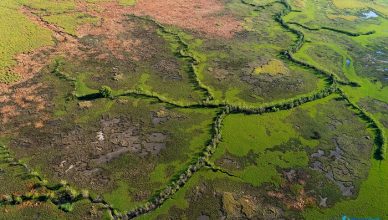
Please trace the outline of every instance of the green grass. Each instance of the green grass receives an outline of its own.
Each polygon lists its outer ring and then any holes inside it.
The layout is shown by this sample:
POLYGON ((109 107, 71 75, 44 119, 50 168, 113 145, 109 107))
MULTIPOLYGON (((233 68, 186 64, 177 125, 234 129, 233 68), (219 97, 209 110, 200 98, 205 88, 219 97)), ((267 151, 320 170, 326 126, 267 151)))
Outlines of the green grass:
POLYGON ((345 215, 350 217, 365 218, 377 218, 384 219, 388 217, 388 212, 386 208, 388 205, 388 196, 386 192, 388 189, 387 185, 388 179, 386 174, 388 171, 388 165, 387 161, 380 162, 372 159, 372 166, 369 172, 368 178, 362 183, 360 192, 355 200, 346 200, 336 204, 332 207, 327 209, 309 209, 305 211, 304 216, 307 219, 328 219, 339 218, 345 215))
POLYGON ((54 4, 49 0, 16 0, 21 4, 39 10, 44 14, 48 13, 50 14, 51 13, 58 14, 66 12, 73 11, 76 7, 75 1, 71 0, 59 0, 54 3, 56 4, 54 4))
POLYGON ((56 219, 60 220, 71 219, 81 219, 90 218, 92 212, 95 218, 101 219, 104 215, 107 217, 106 220, 110 219, 108 214, 106 214, 100 205, 91 204, 91 202, 86 200, 82 200, 75 203, 72 212, 64 212, 60 210, 57 206, 50 202, 37 203, 36 205, 24 205, 24 204, 13 206, 4 206, 0 207, 0 220, 17 219, 28 219, 35 218, 43 220, 49 220, 56 219))
POLYGON ((371 5, 371 2, 363 0, 344 1, 338 0, 332 0, 335 6, 339 8, 340 9, 364 9, 371 8, 385 15, 386 16, 388 16, 388 8, 387 10, 388 5, 387 2, 383 1, 379 1, 373 2, 371 5))
POLYGON ((291 63, 287 62, 283 65, 289 70, 287 74, 278 74, 274 75, 266 74, 254 74, 255 67, 262 65, 253 57, 261 56, 265 56, 267 60, 276 59, 277 47, 273 47, 257 43, 259 42, 235 41, 229 42, 224 46, 231 45, 232 51, 228 53, 223 51, 215 50, 205 50, 204 48, 222 45, 224 43, 197 39, 184 35, 185 39, 189 44, 190 51, 200 63, 196 67, 199 79, 207 86, 217 102, 222 102, 227 101, 228 103, 240 105, 256 106, 266 102, 275 101, 288 98, 313 91, 324 86, 323 80, 312 71, 296 66, 291 63), (242 80, 243 77, 252 77, 252 83, 242 80), (297 87, 301 84, 295 82, 296 79, 302 79, 303 87, 297 87), (283 87, 288 87, 287 92, 283 87))
POLYGON ((258 153, 272 146, 278 145, 288 140, 290 136, 296 135, 292 127, 292 125, 282 122, 282 118, 284 118, 291 113, 289 112, 284 111, 266 116, 245 116, 241 114, 232 115, 227 117, 224 122, 223 134, 224 136, 223 141, 220 145, 219 149, 227 148, 227 151, 237 156, 245 156, 251 149, 258 153), (271 135, 266 134, 266 129, 271 129, 271 135))
POLYGON ((136 0, 119 0, 119 2, 121 5, 128 6, 132 6, 136 4, 136 0))
POLYGON ((56 25, 63 28, 66 32, 70 34, 75 35, 77 34, 77 29, 80 25, 90 23, 88 24, 98 25, 99 21, 99 19, 83 13, 71 13, 69 14, 57 14, 45 16, 42 18, 46 21, 56 25))
MULTIPOLYGON (((386 187, 388 181, 384 173, 387 169, 387 164, 385 161, 379 162, 372 159, 372 166, 369 172, 369 175, 361 185, 361 190, 357 198, 353 200, 343 201, 328 209, 318 209, 316 208, 307 210, 303 216, 307 219, 327 219, 338 218, 344 215, 358 217, 378 217, 382 218, 387 217, 388 213, 385 208, 388 204, 388 199, 385 195, 386 187)), ((342 57, 341 64, 336 67, 341 69, 348 79, 359 83, 362 87, 343 87, 343 90, 350 96, 351 100, 356 102, 364 98, 372 98, 380 100, 384 102, 388 102, 388 91, 386 86, 384 86, 379 82, 373 82, 369 79, 360 75, 360 72, 356 73, 354 66, 354 62, 360 62, 360 60, 350 58, 353 54, 349 54, 345 49, 341 48, 342 45, 337 42, 329 43, 325 42, 326 45, 340 53, 342 57), (350 65, 346 65, 346 59, 351 60, 350 65)), ((376 34, 354 38, 354 40, 362 45, 373 44, 373 39, 386 35, 382 27, 387 27, 386 20, 381 19, 381 24, 373 24, 366 26, 361 26, 363 31, 366 30, 376 30, 376 34)), ((321 65, 326 65, 328 62, 322 62, 321 65)), ((310 63, 314 63, 314 60, 309 59, 310 63)), ((304 59, 308 59, 309 57, 305 55, 304 59)), ((313 41, 312 44, 317 43, 313 41)))
POLYGON ((308 157, 305 151, 290 151, 285 153, 277 152, 266 152, 262 154, 258 157, 255 165, 251 165, 242 170, 234 173, 242 178, 245 182, 250 184, 254 186, 259 186, 264 183, 272 183, 278 186, 282 183, 282 177, 280 173, 278 173, 277 169, 282 168, 291 168, 304 167, 308 165, 308 157))
MULTIPOLYGON (((145 158, 133 153, 129 153, 106 164, 99 165, 95 168, 102 168, 109 173, 110 180, 109 185, 98 189, 89 190, 93 193, 102 193, 118 210, 128 211, 149 198, 135 199, 137 193, 144 193, 149 196, 169 182, 173 176, 188 165, 203 150, 210 138, 210 129, 217 109, 190 109, 168 108, 163 104, 155 103, 155 99, 140 99, 136 97, 121 97, 114 100, 108 99, 100 99, 92 101, 89 108, 81 109, 78 105, 78 100, 72 98, 73 88, 76 95, 90 94, 99 91, 93 90, 82 84, 82 80, 85 75, 81 73, 75 82, 61 79, 48 68, 46 73, 35 79, 48 87, 41 93, 49 97, 54 104, 49 108, 53 115, 53 120, 63 121, 57 129, 72 129, 75 125, 80 126, 88 137, 95 138, 95 128, 100 126, 100 120, 104 117, 123 117, 132 121, 139 131, 139 136, 145 141, 148 134, 159 132, 165 133, 167 137, 165 149, 158 155, 149 155, 145 158), (168 120, 159 124, 152 124, 152 114, 163 110, 167 114, 168 120), (165 168, 158 168, 158 165, 165 166, 165 168)), ((16 150, 19 158, 24 158, 24 161, 52 182, 61 181, 54 174, 53 166, 56 166, 48 158, 52 156, 64 153, 53 149, 45 149, 45 145, 40 145, 40 149, 46 152, 45 154, 35 154, 38 158, 22 151, 16 150)), ((23 134, 32 137, 35 132, 45 140, 46 136, 38 130, 30 128, 23 129, 23 134)), ((79 182, 65 178, 75 187, 91 189, 87 186, 84 186, 85 182, 79 182)), ((82 150, 81 155, 87 156, 89 154, 82 150)), ((25 115, 18 119, 22 120, 29 116, 25 115)), ((85 145, 90 144, 85 138, 85 145)), ((81 150, 77 145, 77 150, 81 150)), ((68 72, 60 72, 65 74, 68 72)))
POLYGON ((22 77, 16 73, 6 72, 5 71, 1 74, 0 75, 0 82, 2 83, 9 84, 18 80, 22 77))
POLYGON ((14 156, 4 147, 2 142, 0 145, 0 169, 1 173, 0 178, 0 197, 3 195, 21 194, 25 193, 29 191, 29 186, 38 183, 37 179, 30 177, 28 172, 24 168, 20 166, 10 166, 8 160, 14 156))
MULTIPOLYGON (((278 169, 288 169, 307 168, 311 162, 310 155, 318 149, 327 151, 333 149, 332 138, 338 138, 350 157, 357 157, 362 163, 367 163, 372 152, 372 142, 357 140, 357 138, 370 134, 362 120, 356 115, 354 111, 348 108, 343 101, 335 101, 335 95, 319 100, 288 111, 283 111, 262 115, 248 115, 236 114, 226 117, 223 124, 223 139, 211 160, 217 165, 240 178, 245 182, 258 187, 264 183, 280 186, 283 181, 278 169), (338 120, 341 125, 336 125, 334 130, 330 128, 331 118, 338 120), (353 145, 361 144, 369 149, 362 153, 353 145), (222 164, 225 159, 234 161, 239 165, 222 164), (314 132, 319 132, 319 138, 314 138, 314 132), (345 120, 348 124, 343 124, 345 120)), ((361 166, 357 163, 349 162, 348 166, 351 166, 359 176, 352 180, 356 185, 366 177, 368 167, 361 166)), ((329 160, 320 160, 323 164, 333 163, 329 160)), ((343 178, 350 178, 345 176, 343 178)))
POLYGON ((123 182, 118 182, 118 186, 114 191, 104 194, 104 199, 105 197, 106 201, 113 205, 113 207, 121 211, 124 211, 132 209, 141 203, 134 203, 131 199, 129 192, 130 189, 127 183, 123 182))
POLYGON ((236 178, 227 177, 220 173, 215 173, 210 171, 202 170, 197 173, 191 178, 185 186, 181 189, 170 199, 165 202, 161 207, 157 209, 153 212, 148 213, 137 218, 138 220, 155 219, 160 215, 165 215, 169 213, 172 207, 181 209, 185 209, 189 207, 190 203, 186 198, 186 195, 202 180, 214 180, 219 179, 228 181, 241 182, 236 178))
POLYGON ((84 96, 90 94, 98 93, 98 90, 99 88, 94 89, 90 88, 86 85, 84 81, 87 77, 87 74, 85 74, 79 73, 77 79, 75 83, 75 90, 76 96, 80 96, 78 97, 84 96))
POLYGON ((18 54, 31 51, 39 47, 51 45, 53 44, 50 31, 42 28, 38 26, 31 21, 18 10, 19 4, 13 1, 5 1, 0 4, 4 7, 0 7, 0 19, 1 21, 0 26, 0 83, 10 83, 15 81, 19 78, 18 73, 12 72, 11 71, 12 66, 16 64, 13 58, 18 54))
MULTIPOLYGON (((71 59, 65 60, 60 69, 74 78, 78 78, 77 87, 77 93, 84 94, 83 91, 88 91, 87 87, 91 89, 99 89, 102 85, 106 85, 117 91, 140 90, 150 94, 156 94, 169 100, 185 103, 194 101, 198 102, 204 98, 204 93, 196 86, 190 69, 192 60, 179 54, 184 47, 183 43, 179 39, 174 33, 169 30, 165 31, 154 22, 144 19, 133 17, 129 17, 129 22, 137 27, 135 28, 139 35, 147 34, 148 38, 142 39, 138 36, 138 40, 150 46, 150 50, 145 52, 135 47, 133 51, 127 51, 118 49, 117 53, 123 54, 123 56, 128 58, 127 63, 111 55, 103 62, 92 57, 82 61, 71 59), (140 60, 134 60, 134 57, 139 57, 140 60), (116 73, 111 73, 113 68, 116 73), (134 69, 135 62, 137 67, 134 69), (148 55, 144 53, 152 53, 148 55)), ((105 45, 103 36, 85 36, 81 42, 97 42, 94 49, 98 51, 97 53, 105 53, 106 51, 102 49, 105 45)), ((120 35, 123 39, 134 41, 133 37, 129 31, 124 30, 120 35)))

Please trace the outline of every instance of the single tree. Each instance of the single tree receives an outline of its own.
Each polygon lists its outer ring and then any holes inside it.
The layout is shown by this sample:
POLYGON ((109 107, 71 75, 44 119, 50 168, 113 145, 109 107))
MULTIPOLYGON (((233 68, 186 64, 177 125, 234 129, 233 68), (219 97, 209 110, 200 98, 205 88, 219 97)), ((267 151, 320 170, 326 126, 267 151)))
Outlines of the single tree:
POLYGON ((109 98, 112 97, 112 89, 108 86, 102 86, 99 91, 100 95, 105 98, 109 98))

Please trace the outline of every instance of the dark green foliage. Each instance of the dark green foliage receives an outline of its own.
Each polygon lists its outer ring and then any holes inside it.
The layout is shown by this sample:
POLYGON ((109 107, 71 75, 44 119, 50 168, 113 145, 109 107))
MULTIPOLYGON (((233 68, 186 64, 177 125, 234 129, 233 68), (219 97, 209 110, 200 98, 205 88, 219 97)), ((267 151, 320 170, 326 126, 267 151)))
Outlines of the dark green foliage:
POLYGON ((111 98, 112 96, 113 91, 112 90, 109 86, 102 86, 99 90, 99 94, 104 98, 111 98))

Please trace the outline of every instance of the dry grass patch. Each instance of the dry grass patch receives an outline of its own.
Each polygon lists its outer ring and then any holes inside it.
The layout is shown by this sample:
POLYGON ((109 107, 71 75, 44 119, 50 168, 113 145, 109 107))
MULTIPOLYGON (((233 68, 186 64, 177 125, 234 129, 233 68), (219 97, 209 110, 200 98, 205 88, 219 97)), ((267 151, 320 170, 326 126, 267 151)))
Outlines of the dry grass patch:
POLYGON ((336 7, 340 9, 348 9, 346 8, 353 9, 366 9, 371 8, 385 15, 386 16, 388 16, 388 3, 384 2, 369 1, 357 0, 351 0, 353 1, 347 0, 332 0, 332 1, 335 6, 336 7))
POLYGON ((343 19, 349 21, 355 21, 357 18, 357 16, 349 15, 340 15, 328 14, 327 16, 328 18, 333 20, 338 19, 343 19))
POLYGON ((304 8, 306 3, 305 4, 305 0, 295 0, 293 3, 294 6, 300 8, 304 8))
POLYGON ((279 60, 274 59, 269 61, 265 64, 255 68, 253 73, 257 75, 266 73, 272 75, 284 74, 288 74, 289 72, 288 68, 285 66, 283 62, 279 60))
POLYGON ((188 29, 205 34, 209 36, 217 37, 230 38, 237 32, 242 30, 241 22, 227 12, 223 4, 218 0, 198 0, 194 1, 190 0, 167 0, 163 1, 145 0, 139 0, 132 10, 134 14, 142 16, 150 16, 159 21, 166 24, 175 25, 182 28, 188 29))

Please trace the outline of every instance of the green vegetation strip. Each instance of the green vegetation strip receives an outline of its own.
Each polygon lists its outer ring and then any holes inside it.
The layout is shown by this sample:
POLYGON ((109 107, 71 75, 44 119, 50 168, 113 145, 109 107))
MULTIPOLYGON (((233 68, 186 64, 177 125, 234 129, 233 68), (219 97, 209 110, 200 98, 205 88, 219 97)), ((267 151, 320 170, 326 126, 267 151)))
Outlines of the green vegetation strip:
MULTIPOLYGON (((207 162, 211 157, 214 153, 218 145, 221 141, 222 135, 221 130, 222 126, 222 122, 226 116, 230 112, 225 108, 220 111, 215 120, 212 127, 212 131, 213 135, 209 143, 196 161, 187 167, 187 169, 180 174, 173 178, 169 185, 167 187, 152 198, 145 204, 142 206, 126 213, 126 217, 130 219, 147 213, 157 208, 163 204, 166 200, 171 198, 177 191, 185 185, 192 175, 203 167, 208 164, 207 162)), ((119 214, 118 215, 120 217, 124 217, 119 214)))
POLYGON ((334 28, 330 27, 325 27, 325 26, 317 28, 312 28, 305 25, 301 24, 297 22, 288 22, 288 24, 293 24, 301 27, 308 30, 312 31, 327 30, 332 31, 343 34, 350 36, 357 37, 357 36, 368 35, 374 34, 377 31, 370 31, 363 33, 357 33, 351 32, 344 30, 334 28))
POLYGON ((189 50, 189 44, 183 40, 183 38, 176 32, 153 19, 149 17, 146 17, 138 16, 131 14, 133 15, 127 15, 133 17, 134 17, 148 21, 153 23, 156 24, 163 33, 168 34, 173 36, 181 46, 179 53, 180 56, 186 58, 190 59, 191 62, 190 67, 190 71, 193 75, 192 79, 193 78, 197 87, 206 93, 206 101, 213 100, 214 98, 213 94, 211 94, 210 89, 207 85, 206 85, 200 80, 198 74, 199 76, 198 70, 196 66, 199 62, 199 59, 194 56, 189 50))
POLYGON ((338 93, 348 102, 351 107, 359 111, 359 116, 364 120, 369 123, 370 128, 374 129, 375 135, 375 144, 377 148, 374 155, 375 159, 380 160, 384 160, 386 155, 386 141, 384 129, 380 122, 374 118, 372 114, 368 113, 367 111, 356 104, 349 99, 349 98, 343 90, 339 88, 338 93))
POLYGON ((97 196, 91 195, 88 190, 84 190, 78 191, 73 188, 65 181, 61 181, 60 183, 52 184, 48 183, 48 181, 42 178, 38 173, 33 171, 29 169, 27 165, 21 162, 10 156, 10 154, 4 146, 0 145, 0 151, 2 154, 6 154, 7 157, 5 158, 10 166, 19 166, 24 167, 29 178, 37 178, 37 183, 33 187, 33 191, 22 194, 16 194, 4 195, 0 197, 0 206, 9 205, 15 205, 20 204, 26 201, 30 201, 45 202, 49 201, 58 206, 58 208, 66 212, 72 211, 72 204, 78 201, 83 200, 88 200, 93 203, 101 204, 105 208, 112 213, 116 211, 109 205, 109 204, 97 196))
MULTIPOLYGON (((359 83, 353 82, 347 82, 340 80, 336 74, 325 71, 315 66, 303 61, 298 60, 292 55, 295 53, 301 48, 305 41, 304 35, 301 31, 291 28, 288 23, 283 20, 283 17, 292 11, 291 5, 285 0, 276 1, 276 2, 284 5, 285 9, 281 12, 276 15, 275 20, 282 24, 280 25, 289 31, 297 35, 298 38, 295 44, 288 50, 284 51, 284 55, 291 61, 297 64, 313 69, 318 72, 328 77, 333 83, 331 87, 322 91, 321 93, 317 93, 317 95, 322 96, 333 93, 335 91, 339 92, 348 102, 352 107, 360 111, 361 117, 370 123, 371 127, 375 130, 375 143, 377 147, 375 154, 375 159, 380 160, 385 159, 386 143, 386 138, 383 127, 372 115, 365 110, 361 108, 350 100, 342 89, 336 88, 336 84, 353 86, 354 87, 360 87, 359 83)), ((260 111, 266 112, 270 110, 268 108, 274 107, 273 111, 277 111, 279 107, 286 109, 290 109, 292 105, 296 104, 300 101, 309 100, 313 101, 319 99, 319 97, 311 96, 301 100, 296 99, 294 103, 284 103, 277 106, 268 106, 267 108, 251 109, 245 110, 245 113, 254 114, 262 112, 260 111)), ((249 4, 244 0, 242 0, 243 3, 254 7, 264 8, 267 6, 262 6, 253 4, 249 4)), ((324 29, 329 29, 341 33, 345 33, 339 30, 325 27, 321 27, 324 29)), ((374 33, 374 30, 369 32, 362 34, 364 35, 369 35, 374 33)), ((354 35, 354 33, 347 32, 348 35, 355 36, 360 36, 358 35, 354 35)), ((268 4, 272 6, 272 3, 268 4)))
POLYGON ((317 100, 322 99, 332 94, 336 91, 337 88, 335 83, 334 82, 331 86, 320 91, 309 95, 304 95, 299 97, 293 98, 280 102, 274 104, 256 108, 249 108, 237 106, 227 106, 229 107, 231 112, 236 114, 240 113, 249 114, 261 114, 280 111, 281 110, 288 110, 294 108, 303 104, 317 100))

